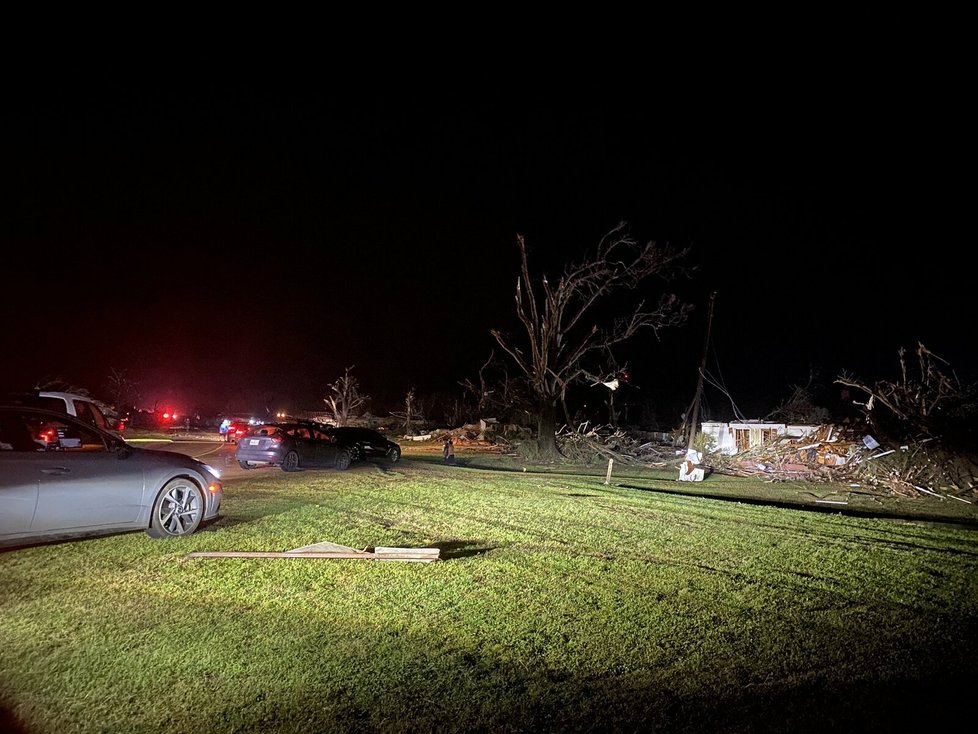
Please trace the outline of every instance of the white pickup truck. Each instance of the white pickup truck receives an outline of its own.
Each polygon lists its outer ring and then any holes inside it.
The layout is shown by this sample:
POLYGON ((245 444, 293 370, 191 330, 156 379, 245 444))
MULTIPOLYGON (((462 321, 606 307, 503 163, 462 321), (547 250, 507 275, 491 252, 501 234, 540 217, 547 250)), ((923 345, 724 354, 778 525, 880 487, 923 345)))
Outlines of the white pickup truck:
POLYGON ((107 431, 120 435, 120 426, 106 417, 105 413, 97 402, 90 397, 66 392, 37 390, 11 396, 13 402, 17 404, 24 404, 68 414, 79 418, 107 431))

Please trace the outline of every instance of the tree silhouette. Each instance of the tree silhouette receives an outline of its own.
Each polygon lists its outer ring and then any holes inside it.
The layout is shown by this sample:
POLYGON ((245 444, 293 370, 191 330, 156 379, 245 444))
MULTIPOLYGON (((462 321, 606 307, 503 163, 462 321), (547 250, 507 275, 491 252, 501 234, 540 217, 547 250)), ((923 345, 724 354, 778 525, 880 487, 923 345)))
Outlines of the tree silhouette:
POLYGON ((556 403, 565 398, 568 386, 582 374, 582 361, 593 352, 607 349, 629 339, 643 329, 650 329, 658 335, 659 330, 684 323, 691 307, 672 294, 662 294, 655 308, 648 309, 642 299, 621 316, 608 316, 604 325, 598 325, 600 306, 608 305, 610 295, 625 291, 634 291, 651 275, 666 279, 680 271, 680 262, 689 249, 676 249, 651 242, 640 244, 628 234, 626 223, 622 222, 601 239, 594 251, 578 262, 569 262, 555 285, 543 275, 536 286, 530 272, 526 244, 522 235, 516 235, 521 257, 521 275, 517 281, 515 298, 517 315, 525 330, 525 338, 519 340, 494 329, 490 332, 527 377, 537 404, 538 449, 542 458, 556 458, 556 403))
POLYGON ((423 418, 413 386, 406 394, 404 400, 404 411, 392 411, 391 415, 401 420, 405 434, 412 435, 415 423, 423 418))
POLYGON ((369 396, 360 394, 358 380, 350 374, 355 366, 346 367, 345 374, 329 386, 330 393, 324 399, 331 418, 337 426, 347 426, 350 420, 358 417, 369 399, 369 396))

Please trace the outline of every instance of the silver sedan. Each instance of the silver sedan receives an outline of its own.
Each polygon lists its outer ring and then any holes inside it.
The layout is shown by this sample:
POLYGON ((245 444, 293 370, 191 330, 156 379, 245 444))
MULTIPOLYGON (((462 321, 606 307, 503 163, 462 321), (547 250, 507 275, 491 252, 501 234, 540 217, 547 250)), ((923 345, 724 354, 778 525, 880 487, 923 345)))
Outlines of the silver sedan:
POLYGON ((182 454, 132 447, 119 438, 92 425, 62 413, 21 406, 0 406, 0 546, 26 545, 42 541, 143 529, 152 538, 171 538, 190 535, 204 523, 218 518, 223 493, 218 472, 204 463, 182 454))

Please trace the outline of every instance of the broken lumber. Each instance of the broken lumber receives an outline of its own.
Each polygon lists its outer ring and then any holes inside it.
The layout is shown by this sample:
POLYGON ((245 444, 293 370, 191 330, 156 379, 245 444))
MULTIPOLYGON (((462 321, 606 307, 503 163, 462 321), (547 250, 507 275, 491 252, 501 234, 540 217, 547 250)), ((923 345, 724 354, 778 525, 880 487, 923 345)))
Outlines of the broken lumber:
POLYGON ((331 551, 313 551, 299 552, 295 551, 275 552, 251 551, 228 551, 192 552, 186 555, 191 558, 279 558, 379 560, 409 562, 430 562, 439 560, 440 548, 403 548, 377 547, 373 552, 352 550, 346 551, 337 550, 331 551))

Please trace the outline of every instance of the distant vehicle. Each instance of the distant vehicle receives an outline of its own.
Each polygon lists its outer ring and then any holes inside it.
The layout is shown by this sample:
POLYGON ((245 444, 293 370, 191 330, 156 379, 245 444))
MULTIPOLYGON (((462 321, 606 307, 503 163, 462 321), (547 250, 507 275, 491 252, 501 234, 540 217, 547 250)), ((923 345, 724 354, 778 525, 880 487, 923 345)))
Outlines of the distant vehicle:
POLYGON ((34 390, 29 392, 9 394, 6 401, 18 405, 27 405, 52 410, 81 418, 87 422, 101 429, 119 434, 125 427, 125 422, 120 419, 113 420, 108 417, 96 401, 90 397, 72 393, 57 391, 34 390))
POLYGON ((158 430, 166 427, 166 423, 161 420, 161 415, 156 411, 141 409, 135 409, 126 415, 127 425, 134 429, 151 430, 158 430))
POLYGON ((401 458, 400 446, 373 429, 346 427, 336 427, 313 422, 295 421, 274 423, 255 427, 239 440, 235 455, 241 468, 248 469, 264 465, 278 466, 288 472, 308 467, 334 467, 341 470, 348 469, 352 463, 368 459, 384 459, 394 464, 401 458))
POLYGON ((204 463, 183 454, 132 447, 119 437, 63 412, 17 405, 0 407, 0 547, 141 529, 154 538, 173 538, 193 534, 203 522, 217 518, 223 494, 218 472, 204 463))
POLYGON ((222 427, 221 432, 226 443, 227 442, 237 444, 239 440, 251 430, 256 425, 254 421, 250 419, 237 419, 228 421, 226 418, 227 425, 222 427))

